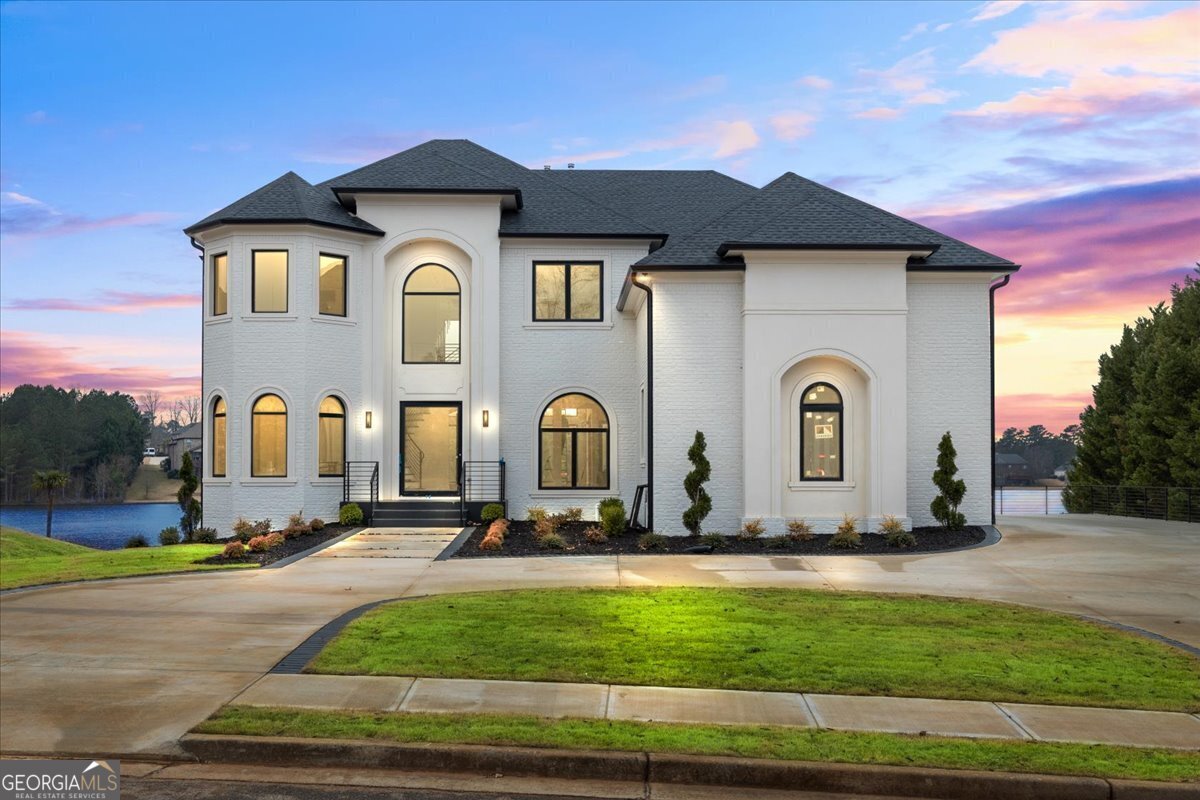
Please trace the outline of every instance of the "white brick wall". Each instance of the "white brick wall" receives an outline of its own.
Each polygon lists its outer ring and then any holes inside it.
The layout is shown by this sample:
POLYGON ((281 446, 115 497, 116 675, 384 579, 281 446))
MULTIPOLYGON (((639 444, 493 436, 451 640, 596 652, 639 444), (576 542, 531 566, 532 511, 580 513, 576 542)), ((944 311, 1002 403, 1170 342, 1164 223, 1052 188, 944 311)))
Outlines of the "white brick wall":
POLYGON ((946 282, 933 282, 930 278, 912 277, 908 287, 908 511, 915 525, 935 524, 928 508, 937 491, 930 479, 936 467, 937 445, 944 432, 950 430, 957 452, 958 476, 967 483, 967 492, 961 509, 970 524, 990 524, 990 350, 988 304, 988 282, 985 277, 971 280, 940 279, 946 282))
POLYGON ((638 434, 640 377, 638 324, 633 315, 615 311, 615 304, 629 265, 646 254, 646 247, 624 244, 514 244, 508 241, 501 246, 500 314, 500 452, 506 461, 510 515, 521 516, 529 505, 540 505, 554 511, 569 506, 581 506, 590 517, 600 497, 620 495, 630 508, 637 483, 641 481, 638 434), (537 424, 546 402, 567 389, 585 391, 607 405, 610 418, 610 489, 593 491, 539 490, 535 462, 537 450, 537 424), (598 260, 604 263, 604 322, 599 324, 552 324, 531 322, 531 265, 533 260, 598 260))
POLYGON ((712 477, 706 488, 713 501, 713 509, 702 525, 705 531, 737 532, 743 514, 742 421, 742 286, 740 282, 708 282, 703 276, 692 273, 677 277, 657 277, 654 282, 655 392, 655 528, 664 534, 687 535, 680 516, 690 504, 683 488, 683 479, 692 468, 686 454, 698 429, 704 433, 707 444, 706 454, 712 466, 712 477))
POLYGON ((229 314, 221 318, 209 317, 207 260, 204 335, 205 458, 203 499, 205 524, 227 535, 236 517, 270 518, 278 525, 285 524, 288 516, 302 510, 305 516, 336 519, 342 492, 341 478, 317 478, 316 449, 317 404, 330 391, 340 394, 347 407, 347 458, 355 459, 361 422, 361 318, 364 295, 362 275, 368 266, 356 242, 312 233, 241 234, 208 243, 207 254, 229 252, 229 314), (250 403, 264 390, 279 390, 288 402, 289 470, 286 479, 254 479, 249 476, 250 403), (289 301, 287 314, 251 316, 249 286, 252 249, 289 249, 289 301), (330 252, 349 255, 349 314, 347 318, 319 318, 316 312, 317 253, 330 252), (216 394, 224 395, 227 405, 227 477, 211 478, 211 407, 216 394))

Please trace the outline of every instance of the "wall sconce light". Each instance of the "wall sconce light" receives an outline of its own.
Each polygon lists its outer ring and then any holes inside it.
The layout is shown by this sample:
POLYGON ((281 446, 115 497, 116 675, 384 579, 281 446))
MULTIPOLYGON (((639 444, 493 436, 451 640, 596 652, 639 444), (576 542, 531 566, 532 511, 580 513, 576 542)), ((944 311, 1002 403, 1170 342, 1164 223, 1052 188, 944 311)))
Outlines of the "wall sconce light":
POLYGON ((482 426, 485 428, 489 427, 489 410, 485 409, 482 412, 482 426))
POLYGON ((372 423, 373 419, 371 411, 365 411, 365 428, 369 429, 372 428, 372 423))

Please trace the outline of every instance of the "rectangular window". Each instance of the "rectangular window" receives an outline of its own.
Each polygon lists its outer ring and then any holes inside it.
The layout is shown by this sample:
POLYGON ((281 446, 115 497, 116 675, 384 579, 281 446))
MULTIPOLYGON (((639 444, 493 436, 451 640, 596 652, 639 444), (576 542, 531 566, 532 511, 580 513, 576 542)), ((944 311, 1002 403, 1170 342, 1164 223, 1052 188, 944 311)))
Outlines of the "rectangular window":
POLYGON ((211 282, 212 292, 212 315, 217 316, 228 314, 228 254, 219 254, 212 257, 212 278, 211 282))
POLYGON ((288 251, 252 251, 252 312, 257 313, 286 313, 288 309, 288 251))
POLYGON ((603 321, 602 263, 598 262, 533 262, 533 321, 603 321))
POLYGON ((319 259, 319 314, 346 317, 347 289, 347 259, 343 256, 320 254, 319 259))

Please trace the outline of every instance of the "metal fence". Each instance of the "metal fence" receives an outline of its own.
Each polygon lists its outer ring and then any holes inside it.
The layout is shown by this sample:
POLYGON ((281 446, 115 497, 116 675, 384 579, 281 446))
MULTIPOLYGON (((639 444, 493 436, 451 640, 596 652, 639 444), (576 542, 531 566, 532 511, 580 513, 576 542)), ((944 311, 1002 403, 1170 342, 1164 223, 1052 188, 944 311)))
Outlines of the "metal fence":
POLYGON ((994 489, 993 497, 996 514, 1031 515, 1046 515, 1076 513, 1099 514, 1200 523, 1200 488, 1187 487, 1104 486, 1069 485, 1065 487, 1005 486, 994 489))

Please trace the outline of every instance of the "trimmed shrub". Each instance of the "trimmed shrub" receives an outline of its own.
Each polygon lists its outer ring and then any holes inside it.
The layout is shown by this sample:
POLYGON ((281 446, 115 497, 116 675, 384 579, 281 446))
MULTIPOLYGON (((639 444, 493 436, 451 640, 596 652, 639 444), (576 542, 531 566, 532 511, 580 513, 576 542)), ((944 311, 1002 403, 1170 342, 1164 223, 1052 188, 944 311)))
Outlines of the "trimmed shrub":
POLYGON ((160 544, 166 546, 179 544, 181 537, 178 528, 174 526, 169 526, 162 529, 159 535, 160 544))
POLYGON ((765 548, 772 549, 785 549, 791 546, 793 542, 789 535, 767 536, 762 541, 765 548))
POLYGON ((711 532, 702 535, 699 540, 701 544, 710 546, 715 550, 727 549, 728 542, 725 536, 718 532, 711 532))
POLYGON ((252 534, 260 536, 264 536, 270 533, 272 529, 272 522, 269 518, 267 519, 255 521, 252 526, 252 534))
POLYGON ((499 503, 490 503, 483 506, 480 513, 480 520, 484 523, 490 523, 504 516, 504 506, 499 503))
POLYGON ((356 503, 348 503, 340 508, 339 513, 339 523, 343 526, 357 526, 362 524, 364 519, 364 515, 360 506, 356 503))
POLYGON ((223 558, 235 558, 244 557, 246 550, 245 545, 239 540, 236 539, 226 544, 222 552, 223 558))
POLYGON ((243 517, 239 517, 233 525, 232 530, 233 534, 243 543, 248 542, 251 537, 255 534, 254 525, 243 517))
POLYGON ((144 548, 149 546, 145 536, 138 534, 128 538, 123 546, 126 548, 144 548))
POLYGON ((565 549, 566 544, 563 538, 558 533, 551 533, 539 538, 539 544, 542 548, 549 549, 560 550, 565 549))
POLYGON ((951 435, 948 430, 941 439, 938 445, 937 468, 932 477, 932 481, 940 492, 930 504, 931 514, 948 530, 959 530, 965 525, 965 517, 958 509, 965 495, 966 489, 965 482, 954 477, 958 470, 955 459, 957 454, 953 444, 951 435))
POLYGON ((884 516, 880 523, 878 532, 880 535, 889 536, 905 532, 903 524, 898 518, 890 514, 884 516))
POLYGON ((270 546, 267 541, 268 536, 257 536, 252 538, 247 545, 247 548, 252 552, 266 552, 270 546))
POLYGON ((268 548, 272 548, 277 547, 283 544, 286 538, 284 534, 279 532, 268 534, 265 538, 268 548))
POLYGON ((748 541, 757 540, 765 531, 765 527, 761 518, 755 518, 744 523, 738 536, 739 540, 748 541))
POLYGON ((908 531, 901 529, 898 533, 886 534, 886 540, 888 545, 893 547, 904 548, 916 546, 917 542, 915 535, 908 531))
POLYGON ((194 530, 192 541, 196 543, 207 544, 215 544, 218 540, 218 532, 215 528, 209 527, 201 527, 194 530))
POLYGON ((503 545, 503 539, 488 533, 482 540, 479 545, 479 550, 496 551, 501 550, 503 545))
POLYGON ((623 501, 618 500, 614 503, 610 503, 606 506, 602 503, 600 514, 600 523, 605 534, 610 538, 623 535, 627 528, 627 523, 623 501))
POLYGON ((800 542, 813 540, 814 536, 811 525, 807 523, 804 519, 792 519, 787 522, 788 536, 792 541, 800 542))
POLYGON ((642 534, 638 539, 637 545, 639 550, 646 551, 665 551, 667 548, 667 540, 665 536, 661 534, 649 531, 642 534))
POLYGON ((857 519, 850 515, 844 515, 843 521, 838 526, 834 535, 829 542, 829 546, 840 549, 856 549, 862 547, 861 535, 857 529, 857 519))
POLYGON ((313 518, 309 523, 309 527, 311 531, 318 532, 324 529, 326 526, 325 522, 320 518, 313 518))
POLYGON ((527 521, 534 523, 547 518, 548 514, 545 508, 540 506, 531 506, 526 509, 527 521))
POLYGON ((580 507, 566 507, 561 514, 563 521, 570 522, 577 522, 583 520, 583 509, 580 507))
POLYGON ((501 518, 493 521, 486 532, 486 536, 495 536, 502 539, 507 535, 510 523, 507 519, 501 518))
POLYGON ((692 505, 682 513, 682 521, 686 529, 694 535, 699 535, 704 518, 710 513, 712 506, 711 498, 702 486, 711 478, 711 466, 705 455, 706 441, 702 431, 696 431, 693 443, 687 451, 687 456, 694 468, 685 476, 684 483, 685 492, 692 505))
POLYGON ((599 501, 598 506, 598 515, 602 517, 606 508, 613 507, 619 507, 624 511, 624 504, 622 499, 618 497, 608 497, 599 501))
POLYGON ((602 528, 596 525, 593 525, 584 530, 584 536, 587 542, 594 544, 602 544, 608 541, 608 537, 602 528))
POLYGON ((287 527, 292 527, 305 526, 306 522, 301 509, 301 511, 291 515, 290 514, 287 527))

